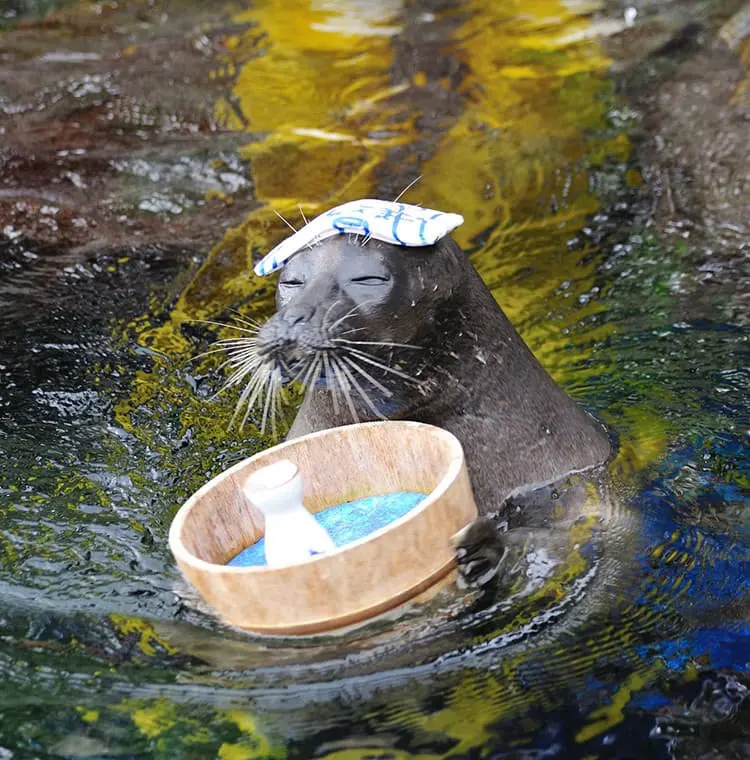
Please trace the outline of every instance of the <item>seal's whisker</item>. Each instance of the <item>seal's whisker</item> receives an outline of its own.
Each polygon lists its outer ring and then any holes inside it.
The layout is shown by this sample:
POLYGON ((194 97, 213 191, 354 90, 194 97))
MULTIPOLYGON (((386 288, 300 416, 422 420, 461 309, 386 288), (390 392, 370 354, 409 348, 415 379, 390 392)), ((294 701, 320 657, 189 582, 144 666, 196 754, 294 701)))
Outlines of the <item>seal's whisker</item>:
MULTIPOLYGON (((326 377, 329 381, 333 380, 330 357, 327 351, 323 353, 323 364, 326 377)), ((338 389, 335 384, 331 383, 331 390, 332 392, 331 397, 334 409, 334 414, 338 416, 339 412, 338 393, 338 389)))
POLYGON ((247 350, 236 350, 220 365, 220 369, 225 366, 229 366, 233 368, 245 367, 251 369, 267 361, 255 350, 247 350))
MULTIPOLYGON (((270 374, 273 366, 265 364, 260 367, 253 374, 243 390, 239 399, 238 404, 242 404, 249 401, 251 407, 255 400, 254 395, 259 386, 263 384, 270 374)), ((236 370, 227 382, 227 387, 233 387, 241 382, 247 374, 236 370)))
POLYGON ((278 218, 282 221, 295 233, 298 231, 289 221, 285 219, 283 215, 275 209, 272 208, 273 213, 276 214, 278 218))
MULTIPOLYGON (((274 397, 273 389, 274 385, 274 370, 270 374, 268 380, 265 396, 265 400, 263 406, 263 410, 261 424, 261 432, 264 433, 268 422, 270 409, 272 405, 272 400, 274 397)), ((275 424, 272 423, 273 432, 275 432, 275 424)))
POLYGON ((330 330, 334 329, 340 324, 352 315, 362 304, 356 304, 349 309, 346 313, 341 316, 332 324, 327 328, 330 330))
POLYGON ((257 332, 261 328, 263 323, 255 320, 241 318, 235 314, 233 317, 234 321, 226 326, 231 329, 236 329, 241 327, 252 332, 257 332))
POLYGON ((358 327, 356 328, 348 328, 339 333, 338 332, 338 337, 351 334, 357 332, 366 331, 367 327, 358 327))
POLYGON ((235 387, 235 386, 240 384, 246 378, 248 374, 252 374, 253 377, 264 370, 260 365, 249 369, 240 368, 233 371, 226 381, 224 387, 229 388, 235 387))
MULTIPOLYGON (((248 361, 237 364, 230 364, 232 368, 232 373, 227 381, 227 386, 232 387, 242 381, 242 379, 250 373, 254 374, 261 369, 265 362, 261 360, 246 360, 248 361)), ((224 363, 224 364, 228 364, 229 360, 224 363)), ((224 367, 221 365, 220 369, 224 367)))
POLYGON ((222 368, 227 365, 236 367, 247 364, 259 364, 265 361, 260 355, 255 347, 251 348, 235 349, 231 351, 224 362, 219 366, 222 368))
POLYGON ((270 375, 270 369, 265 365, 262 370, 253 376, 241 393, 233 415, 230 421, 230 427, 234 424, 243 406, 245 406, 245 411, 238 428, 242 430, 245 424, 259 394, 268 382, 270 375))
POLYGON ((280 415, 280 407, 282 400, 283 386, 280 377, 275 377, 274 380, 273 390, 274 398, 273 396, 272 417, 271 419, 272 423, 272 433, 275 437, 278 433, 277 426, 277 421, 280 415))
POLYGON ((243 324, 260 329, 262 322, 253 318, 247 316, 243 314, 236 309, 230 307, 229 310, 232 314, 236 320, 243 324))
MULTIPOLYGON (((222 393, 228 390, 241 382, 241 381, 247 374, 247 372, 234 371, 219 390, 210 397, 210 401, 216 398, 222 393)), ((255 381, 255 379, 262 375, 265 370, 265 366, 260 366, 253 376, 253 379, 247 384, 249 385, 255 381)), ((240 400, 238 403, 242 403, 242 396, 240 400)))
POLYGON ((270 379, 266 392, 266 396, 263 408, 264 410, 260 428, 261 433, 265 433, 270 421, 271 434, 276 435, 276 408, 277 392, 276 383, 273 375, 270 379))
MULTIPOLYGON (((291 230, 295 233, 297 233, 297 229, 276 210, 272 208, 272 210, 291 230)), ((307 245, 308 249, 312 250, 316 241, 314 239, 308 242, 307 245)), ((307 223, 306 221, 305 225, 306 227, 307 223)))
POLYGON ((323 368, 323 361, 322 354, 318 352, 311 361, 308 366, 308 370, 302 383, 306 391, 314 387, 317 383, 321 375, 323 368))
POLYGON ((261 397, 265 395, 262 407, 262 413, 261 424, 259 428, 261 433, 265 433, 268 424, 270 421, 272 433, 276 435, 276 419, 278 415, 278 401, 282 391, 281 374, 278 367, 273 366, 261 379, 246 402, 247 405, 241 428, 246 421, 252 408, 254 408, 261 397))
POLYGON ((311 359, 303 365, 299 366, 294 374, 290 379, 289 383, 298 382, 302 382, 301 377, 305 371, 309 370, 310 364, 312 363, 312 359, 311 359))
MULTIPOLYGON (((263 393, 281 372, 272 362, 263 362, 256 368, 247 384, 241 393, 229 426, 233 425, 242 407, 245 406, 245 412, 239 427, 243 428, 252 409, 263 393)), ((238 384, 247 374, 249 370, 237 369, 230 377, 221 390, 225 390, 238 384)))
POLYGON ((251 358, 256 357, 260 360, 262 360, 256 344, 241 344, 237 345, 223 346, 211 352, 213 353, 220 352, 226 354, 226 359, 223 364, 236 364, 251 358))
POLYGON ((350 340, 338 337, 330 339, 334 342, 350 345, 368 345, 395 348, 405 348, 417 350, 422 350, 424 347, 387 341, 370 341, 350 340))
POLYGON ((301 204, 298 204, 298 208, 302 217, 304 224, 306 227, 309 223, 302 208, 301 204))
POLYGON ((313 367, 313 371, 308 381, 309 387, 314 387, 322 376, 323 368, 323 364, 322 353, 316 351, 313 367))
POLYGON ((334 322, 328 329, 331 330, 335 329, 336 327, 349 317, 358 309, 366 305, 375 301, 375 299, 367 299, 354 305, 351 309, 334 322))
POLYGON ((279 416, 280 410, 280 403, 283 399, 284 394, 283 389, 283 384, 280 371, 277 369, 273 378, 273 386, 272 390, 273 394, 272 415, 271 421, 272 423, 272 432, 274 436, 277 434, 277 427, 276 422, 279 416))
POLYGON ((227 350, 224 348, 214 348, 198 354, 189 358, 188 362, 192 362, 204 357, 214 354, 219 353, 223 353, 227 350))
POLYGON ((222 348, 228 352, 232 352, 236 350, 248 349, 257 350, 258 341, 258 337, 254 335, 252 336, 243 336, 232 338, 227 338, 216 341, 211 345, 222 348))
POLYGON ((346 377, 344 376, 339 364, 338 358, 333 354, 331 357, 334 373, 350 412, 355 423, 359 422, 359 418, 356 411, 356 406, 355 406, 349 390, 350 385, 346 377))
POLYGON ((323 368, 323 363, 319 353, 316 357, 316 362, 315 364, 316 368, 314 376, 311 382, 312 386, 316 385, 321 376, 323 368))
POLYGON ((227 355, 228 360, 239 359, 246 357, 258 357, 260 360, 262 357, 257 345, 255 342, 251 343, 244 342, 239 344, 231 344, 228 346, 223 346, 222 349, 227 355))
POLYGON ((312 386, 313 382, 313 377, 316 376, 322 361, 319 354, 315 354, 308 364, 304 376, 300 381, 301 383, 306 389, 312 386))
POLYGON ((229 357, 217 367, 219 371, 227 367, 231 368, 232 375, 245 375, 257 369, 261 365, 266 361, 256 354, 258 353, 254 353, 247 355, 240 355, 229 357))
POLYGON ((251 343, 255 344, 259 338, 259 332, 261 328, 261 324, 251 330, 243 330, 244 334, 218 338, 217 343, 228 344, 232 341, 241 341, 247 343, 251 343))
POLYGON ((196 319, 189 319, 185 321, 193 323, 207 324, 224 328, 234 329, 239 331, 248 333, 252 335, 255 335, 260 327, 260 325, 251 329, 245 328, 235 324, 224 323, 212 320, 196 319))
POLYGON ((393 202, 398 202, 404 194, 416 184, 422 177, 422 175, 419 175, 409 183, 396 197, 393 202))
POLYGON ((265 361, 255 349, 236 349, 229 355, 222 365, 228 365, 234 367, 259 365, 265 361))
POLYGON ((340 367, 347 379, 354 387, 366 405, 378 419, 385 419, 385 416, 377 408, 366 392, 361 386, 352 373, 343 363, 339 362, 340 367))
POLYGON ((266 361, 260 354, 255 346, 236 348, 228 351, 226 360, 220 365, 222 368, 227 365, 234 367, 246 366, 251 367, 264 363, 266 361))
MULTIPOLYGON (((248 404, 244 404, 245 410, 238 426, 238 430, 242 431, 248 419, 254 404, 246 403, 248 404)), ((240 400, 235 408, 235 412, 230 422, 230 427, 233 426, 239 414, 244 402, 240 400)), ((262 385, 259 387, 264 387, 267 382, 268 378, 266 377, 262 379, 262 385)))
POLYGON ((208 402, 212 402, 216 399, 230 387, 226 384, 224 384, 214 393, 208 397, 208 402))
MULTIPOLYGON (((240 376, 236 377, 232 376, 221 388, 216 395, 233 388, 241 383, 245 376, 240 376)), ((247 383, 243 392, 250 386, 260 381, 263 375, 262 369, 260 372, 255 373, 247 383)), ((241 395, 238 404, 244 403, 241 395)))
POLYGON ((308 364, 304 376, 299 380, 305 389, 311 388, 314 382, 313 378, 317 376, 318 372, 318 367, 319 357, 315 356, 308 364))
POLYGON ((239 421, 239 430, 243 429, 256 405, 260 404, 261 414, 259 429, 263 434, 270 424, 272 431, 276 434, 276 422, 280 409, 280 399, 284 396, 281 370, 277 361, 261 355, 258 350, 257 334, 262 324, 237 314, 237 320, 241 324, 228 324, 210 320, 193 320, 220 327, 233 329, 245 334, 237 338, 223 338, 214 342, 209 350, 200 354, 192 359, 221 352, 225 353, 226 359, 218 366, 219 371, 229 367, 229 374, 222 386, 211 398, 215 398, 226 391, 244 383, 229 424, 230 428, 239 421))
POLYGON ((340 413, 343 414, 343 400, 339 404, 339 397, 344 398, 344 394, 346 390, 341 384, 341 375, 336 373, 335 367, 333 370, 333 377, 331 378, 333 382, 333 390, 336 400, 336 406, 338 406, 340 413))
POLYGON ((348 356, 343 356, 341 359, 366 379, 379 390, 388 398, 393 398, 393 393, 377 380, 369 373, 357 364, 348 356))
POLYGON ((326 324, 329 316, 332 310, 339 304, 340 300, 336 299, 330 304, 323 317, 321 321, 322 327, 324 332, 330 329, 326 324))
POLYGON ((229 348, 233 346, 253 346, 257 345, 257 336, 249 336, 251 337, 228 338, 217 340, 212 343, 213 346, 222 346, 226 348, 229 348))
POLYGON ((251 382, 248 383, 241 395, 236 408, 236 414, 238 414, 240 409, 244 406, 245 410, 242 420, 239 427, 242 429, 247 420, 248 416, 270 380, 270 372, 256 375, 251 382))
POLYGON ((369 354, 357 349, 347 348, 348 352, 355 355, 361 360, 386 372, 402 378, 416 385, 420 385, 422 383, 411 376, 401 371, 387 365, 382 362, 375 359, 369 354))

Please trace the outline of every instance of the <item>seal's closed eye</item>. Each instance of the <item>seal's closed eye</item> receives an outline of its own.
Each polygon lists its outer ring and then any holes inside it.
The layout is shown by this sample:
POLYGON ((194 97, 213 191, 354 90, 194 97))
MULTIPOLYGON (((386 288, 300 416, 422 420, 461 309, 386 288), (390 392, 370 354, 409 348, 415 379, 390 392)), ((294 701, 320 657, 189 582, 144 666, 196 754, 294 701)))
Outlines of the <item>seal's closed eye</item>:
POLYGON ((363 275, 365 276, 354 277, 350 279, 350 282, 365 285, 380 285, 388 282, 391 280, 391 276, 382 275, 363 275))

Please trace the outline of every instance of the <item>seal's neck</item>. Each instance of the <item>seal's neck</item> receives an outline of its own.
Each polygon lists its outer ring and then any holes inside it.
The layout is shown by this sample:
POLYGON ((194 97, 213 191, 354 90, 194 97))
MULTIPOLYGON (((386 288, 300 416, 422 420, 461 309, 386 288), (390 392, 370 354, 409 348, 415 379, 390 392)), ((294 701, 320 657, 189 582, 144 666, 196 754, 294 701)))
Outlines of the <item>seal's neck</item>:
POLYGON ((545 370, 521 338, 473 267, 468 263, 462 297, 452 303, 453 317, 458 306, 461 330, 442 328, 443 358, 436 362, 437 371, 451 379, 451 383, 443 385, 443 393, 433 396, 434 409, 424 408, 416 418, 423 421, 438 420, 460 438, 470 456, 472 448, 489 447, 517 461, 516 480, 526 483, 549 483, 573 471, 584 470, 604 462, 610 456, 610 443, 605 428, 567 395, 545 370))

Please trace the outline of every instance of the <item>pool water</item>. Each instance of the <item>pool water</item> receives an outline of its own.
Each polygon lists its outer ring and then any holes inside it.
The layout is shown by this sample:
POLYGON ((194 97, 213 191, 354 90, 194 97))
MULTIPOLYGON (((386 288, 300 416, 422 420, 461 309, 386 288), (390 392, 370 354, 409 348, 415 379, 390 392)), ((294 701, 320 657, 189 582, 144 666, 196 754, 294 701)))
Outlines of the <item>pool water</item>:
POLYGON ((378 760, 750 758, 750 471, 748 203, 748 30, 742 2, 711 0, 654 3, 482 0, 309 0, 101 2, 11 0, 0 4, 0 482, 0 758, 66 757, 378 760), (519 545, 497 590, 484 596, 462 594, 448 584, 435 598, 355 631, 300 640, 263 638, 225 627, 197 604, 182 583, 167 545, 168 527, 180 504, 214 475, 279 441, 301 399, 291 390, 276 435, 229 426, 238 394, 216 394, 225 376, 220 355, 197 356, 235 331, 200 321, 264 320, 272 313, 275 280, 254 278, 251 264, 290 232, 275 211, 294 224, 353 198, 394 198, 418 176, 403 200, 465 216, 455 237, 533 352, 565 391, 612 429, 619 448, 599 483, 574 479, 566 488, 585 497, 585 515, 533 533, 519 545))
MULTIPOLYGON (((340 548, 385 527, 405 515, 413 509, 425 498, 426 494, 414 492, 396 492, 357 499, 327 507, 314 514, 315 518, 326 530, 336 546, 340 548)), ((241 567, 262 566, 266 564, 265 555, 265 540, 262 538, 243 550, 227 562, 228 566, 241 567)))

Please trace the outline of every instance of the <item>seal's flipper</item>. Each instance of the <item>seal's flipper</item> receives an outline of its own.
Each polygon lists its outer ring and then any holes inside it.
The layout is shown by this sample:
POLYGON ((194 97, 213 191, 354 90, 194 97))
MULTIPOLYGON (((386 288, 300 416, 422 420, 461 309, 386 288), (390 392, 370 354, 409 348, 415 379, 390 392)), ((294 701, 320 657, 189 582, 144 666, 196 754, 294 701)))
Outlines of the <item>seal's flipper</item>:
POLYGON ((486 585, 495 578, 506 558, 507 548, 500 526, 490 517, 484 516, 473 521, 452 537, 458 569, 457 583, 458 589, 480 588, 486 585))

